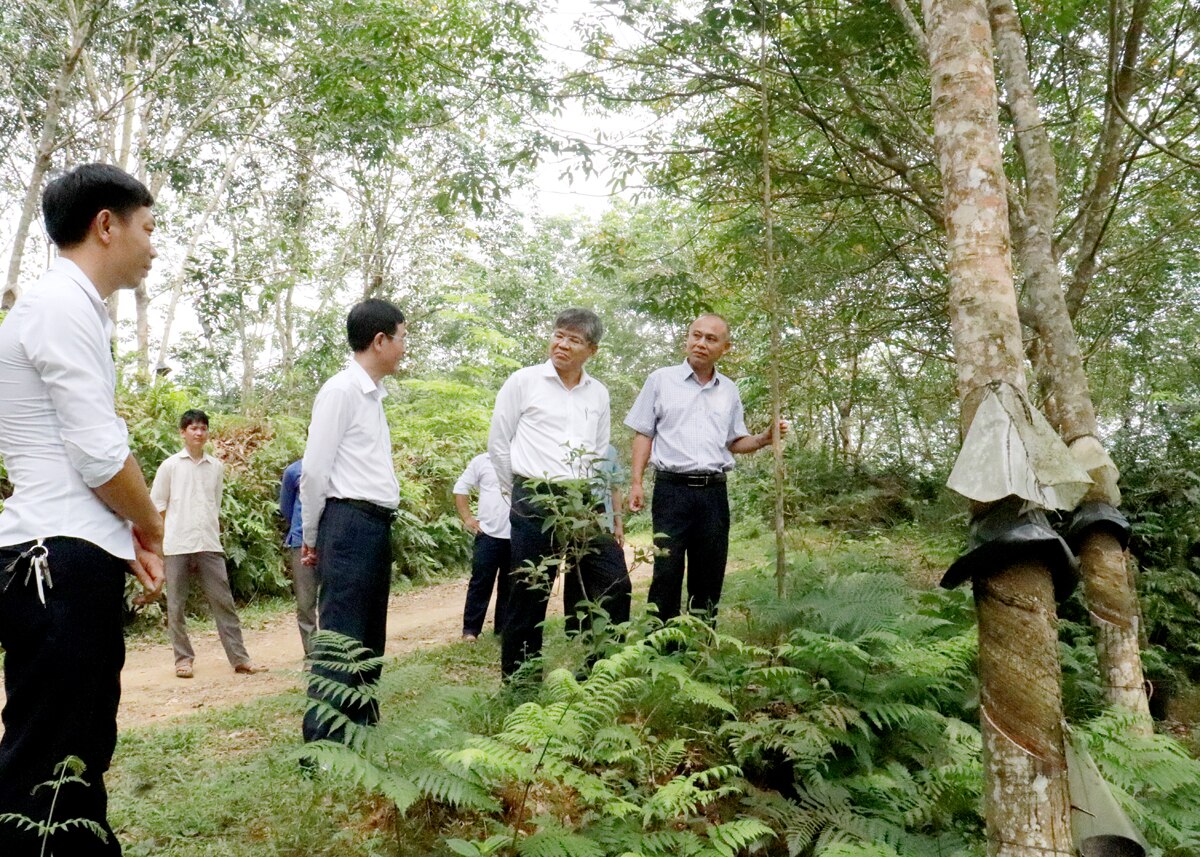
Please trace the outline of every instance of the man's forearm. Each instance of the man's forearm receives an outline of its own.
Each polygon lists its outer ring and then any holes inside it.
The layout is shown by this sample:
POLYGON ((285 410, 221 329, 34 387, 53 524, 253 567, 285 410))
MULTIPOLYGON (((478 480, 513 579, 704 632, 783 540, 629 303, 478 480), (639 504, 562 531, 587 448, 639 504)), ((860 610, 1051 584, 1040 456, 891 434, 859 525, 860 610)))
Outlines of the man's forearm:
POLYGON ((730 451, 737 454, 742 454, 753 453, 771 444, 771 432, 768 431, 763 433, 754 435, 748 435, 740 437, 731 442, 729 446, 730 451))
POLYGON ((92 489, 109 508, 122 518, 129 521, 146 537, 160 544, 163 533, 163 519, 151 500, 142 471, 131 454, 126 460, 121 470, 108 481, 92 489))
POLYGON ((632 443, 631 458, 631 481, 633 485, 642 485, 644 472, 650 458, 652 446, 652 437, 639 433, 635 433, 632 443))
POLYGON ((469 505, 469 496, 455 493, 454 496, 455 507, 463 523, 468 525, 473 517, 469 505))

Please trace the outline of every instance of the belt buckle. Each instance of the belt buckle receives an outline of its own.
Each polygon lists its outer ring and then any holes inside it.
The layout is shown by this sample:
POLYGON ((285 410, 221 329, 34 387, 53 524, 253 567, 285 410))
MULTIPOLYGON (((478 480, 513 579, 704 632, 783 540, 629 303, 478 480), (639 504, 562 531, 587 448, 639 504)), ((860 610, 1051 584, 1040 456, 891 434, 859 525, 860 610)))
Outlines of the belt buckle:
POLYGON ((705 474, 695 474, 687 476, 687 483, 688 487, 707 487, 710 477, 705 474))

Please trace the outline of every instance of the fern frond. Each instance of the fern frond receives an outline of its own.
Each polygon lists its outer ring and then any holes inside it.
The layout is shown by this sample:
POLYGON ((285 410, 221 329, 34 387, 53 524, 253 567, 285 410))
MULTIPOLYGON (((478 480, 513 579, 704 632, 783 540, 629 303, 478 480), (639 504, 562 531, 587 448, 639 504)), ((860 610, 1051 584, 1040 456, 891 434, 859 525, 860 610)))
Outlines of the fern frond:
POLYGON ((744 818, 708 827, 706 832, 709 843, 713 850, 724 857, 735 857, 739 853, 766 840, 775 838, 776 834, 769 826, 756 819, 744 818))
POLYGON ((402 814, 420 797, 421 793, 417 785, 407 778, 384 768, 365 758, 346 746, 332 741, 316 741, 304 745, 303 755, 320 765, 326 766, 334 776, 359 788, 368 793, 381 795, 391 800, 402 814))
POLYGON ((460 774, 445 768, 428 767, 417 771, 413 777, 414 784, 426 796, 440 803, 460 809, 470 809, 481 812, 496 812, 501 808, 501 803, 492 797, 480 778, 472 773, 460 774))

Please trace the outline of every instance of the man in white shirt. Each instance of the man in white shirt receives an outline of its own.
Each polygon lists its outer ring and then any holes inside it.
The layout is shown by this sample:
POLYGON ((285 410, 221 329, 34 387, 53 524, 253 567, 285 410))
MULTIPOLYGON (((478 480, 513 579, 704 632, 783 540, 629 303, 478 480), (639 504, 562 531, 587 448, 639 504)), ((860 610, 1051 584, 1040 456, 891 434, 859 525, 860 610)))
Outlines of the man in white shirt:
MULTIPOLYGON (((315 401, 302 466, 300 492, 303 529, 302 561, 317 568, 319 629, 337 632, 360 642, 372 656, 383 656, 392 561, 390 529, 400 498, 392 457, 390 434, 382 402, 386 394, 382 378, 394 374, 405 352, 406 324, 402 311, 388 301, 369 299, 354 306, 347 316, 347 335, 353 354, 346 368, 325 382, 315 401)), ((314 662, 312 673, 352 686, 376 685, 381 670, 340 671, 314 662)), ((341 739, 342 730, 331 725, 316 705, 305 714, 304 740, 341 739)), ((346 700, 339 704, 326 700, 354 723, 369 724, 378 721, 378 705, 346 700)), ((324 701, 325 697, 310 683, 309 698, 324 701)))
POLYGON ((462 638, 470 642, 476 641, 482 632, 488 605, 495 587, 497 595, 493 622, 496 634, 502 634, 510 589, 510 505, 500 488, 495 471, 487 454, 482 452, 471 460, 453 487, 456 508, 465 527, 474 535, 472 573, 467 590, 464 612, 462 638), (471 514, 469 494, 474 490, 479 490, 478 516, 471 514))
POLYGON ((168 629, 173 647, 176 677, 193 678, 194 653, 186 629, 186 610, 190 577, 195 576, 213 615, 219 636, 230 664, 238 674, 253 674, 266 671, 265 667, 252 663, 244 645, 241 629, 231 591, 221 542, 219 521, 224 469, 224 464, 204 450, 209 438, 209 418, 203 410, 189 409, 180 418, 179 427, 185 449, 166 459, 157 470, 150 495, 165 521, 164 543, 168 629))
MULTIPOLYGON (((643 478, 648 462, 656 471, 652 515, 657 549, 649 598, 664 622, 679 615, 686 560, 689 609, 714 621, 723 585, 727 557, 730 516, 726 487, 727 473, 734 468, 733 454, 752 453, 772 443, 772 430, 751 436, 746 425, 737 384, 715 369, 717 362, 730 348, 729 326, 723 317, 706 313, 689 325, 684 364, 657 369, 647 379, 624 423, 634 430, 630 494, 630 511, 638 511, 645 505, 643 478)), ((788 431, 788 422, 780 420, 780 436, 788 431)))
MULTIPOLYGON (((550 496, 576 489, 581 497, 590 492, 595 463, 603 458, 609 443, 610 413, 608 389, 584 370, 585 363, 597 351, 603 330, 600 319, 590 310, 568 309, 557 315, 549 345, 549 359, 544 363, 519 370, 508 378, 497 397, 489 435, 489 454, 503 491, 511 492, 511 559, 513 577, 502 639, 502 675, 510 678, 526 661, 540 657, 543 643, 542 626, 557 565, 545 565, 546 580, 536 579, 525 571, 555 557, 564 547, 553 527, 545 528, 550 496)), ((607 611, 611 622, 618 624, 628 620, 631 590, 623 555, 611 534, 598 530, 582 556, 574 557, 586 596, 607 611)))
POLYGON ((158 596, 162 585, 162 520, 152 504, 139 465, 129 452, 126 425, 114 412, 115 371, 110 348, 111 326, 103 300, 120 288, 134 288, 147 274, 154 259, 152 197, 142 183, 115 167, 90 163, 49 182, 42 199, 47 232, 60 254, 37 286, 21 296, 0 326, 0 451, 15 489, 0 514, 0 645, 5 649, 5 731, 0 746, 0 813, 16 813, 41 822, 84 819, 99 826, 105 837, 79 825, 56 832, 44 845, 39 835, 9 823, 0 825, 0 853, 7 857, 34 857, 46 846, 55 854, 83 857, 120 855, 121 849, 106 819, 107 795, 103 780, 114 750, 123 653, 124 576, 131 571, 145 588, 140 603, 158 596), (55 790, 34 787, 55 777, 54 767, 72 754, 85 762, 82 783, 68 782, 55 790))

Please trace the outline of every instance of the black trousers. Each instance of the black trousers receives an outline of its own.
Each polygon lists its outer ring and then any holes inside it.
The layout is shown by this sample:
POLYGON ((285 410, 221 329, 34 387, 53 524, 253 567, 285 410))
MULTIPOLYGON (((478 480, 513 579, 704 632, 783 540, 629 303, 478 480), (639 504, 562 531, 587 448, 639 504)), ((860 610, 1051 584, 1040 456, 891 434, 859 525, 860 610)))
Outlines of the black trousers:
MULTIPOLYGON (((128 563, 81 539, 55 537, 46 540, 52 588, 45 589, 45 606, 39 600, 34 579, 26 583, 26 562, 20 564, 6 591, 0 594, 0 645, 5 649, 4 676, 7 701, 3 713, 4 735, 0 745, 0 813, 13 812, 45 823, 78 818, 93 820, 107 832, 106 844, 93 832, 78 827, 51 837, 47 853, 85 857, 121 855, 121 848, 107 821, 107 792, 102 778, 110 765, 117 737, 116 718, 120 696, 120 671, 124 663, 123 594, 128 563), (85 785, 67 784, 60 789, 51 819, 52 788, 31 793, 38 784, 54 779, 54 766, 73 754, 86 764, 85 785)), ((41 849, 40 837, 0 823, 0 855, 7 857, 36 857, 41 849)), ((0 548, 0 570, 5 568, 32 544, 0 548)))
POLYGON ((648 600, 657 607, 658 615, 664 622, 680 614, 682 587, 686 569, 689 612, 702 614, 714 622, 721 594, 728 552, 730 516, 726 484, 718 483, 697 487, 660 480, 655 483, 652 504, 652 525, 656 534, 655 543, 661 554, 656 556, 648 600))
MULTIPOLYGON (((515 673, 525 661, 540 657, 543 645, 542 624, 546 617, 551 588, 558 570, 556 565, 551 565, 544 580, 531 580, 525 569, 527 560, 537 565, 562 549, 552 528, 542 531, 547 515, 545 504, 519 478, 514 481, 510 517, 511 526, 512 580, 502 639, 502 674, 507 677, 515 673)), ((583 593, 606 610, 614 624, 629 620, 631 587, 622 551, 611 534, 602 533, 591 540, 576 563, 583 593)), ((567 604, 568 617, 575 613, 576 603, 567 604)))
POLYGON ((504 624, 504 615, 510 593, 511 565, 510 541, 479 532, 475 537, 473 552, 472 573, 467 590, 463 621, 463 633, 478 636, 482 630, 493 589, 497 589, 496 607, 494 617, 494 628, 498 635, 502 633, 504 624))
MULTIPOLYGON (((381 656, 384 650, 392 558, 390 536, 390 519, 378 516, 343 501, 330 499, 321 516, 317 545, 318 611, 319 630, 336 632, 359 642, 374 656, 381 656)), ((376 668, 359 673, 313 664, 313 673, 353 687, 377 684, 382 670, 376 668)), ((378 704, 346 701, 340 704, 330 702, 352 722, 365 725, 377 722, 379 717, 378 704)), ((304 741, 327 739, 342 740, 341 730, 328 724, 321 724, 316 710, 310 710, 305 715, 303 729, 304 741)), ((313 699, 325 699, 316 688, 310 684, 308 696, 313 699)), ((316 647, 312 657, 320 659, 321 651, 316 647)))

